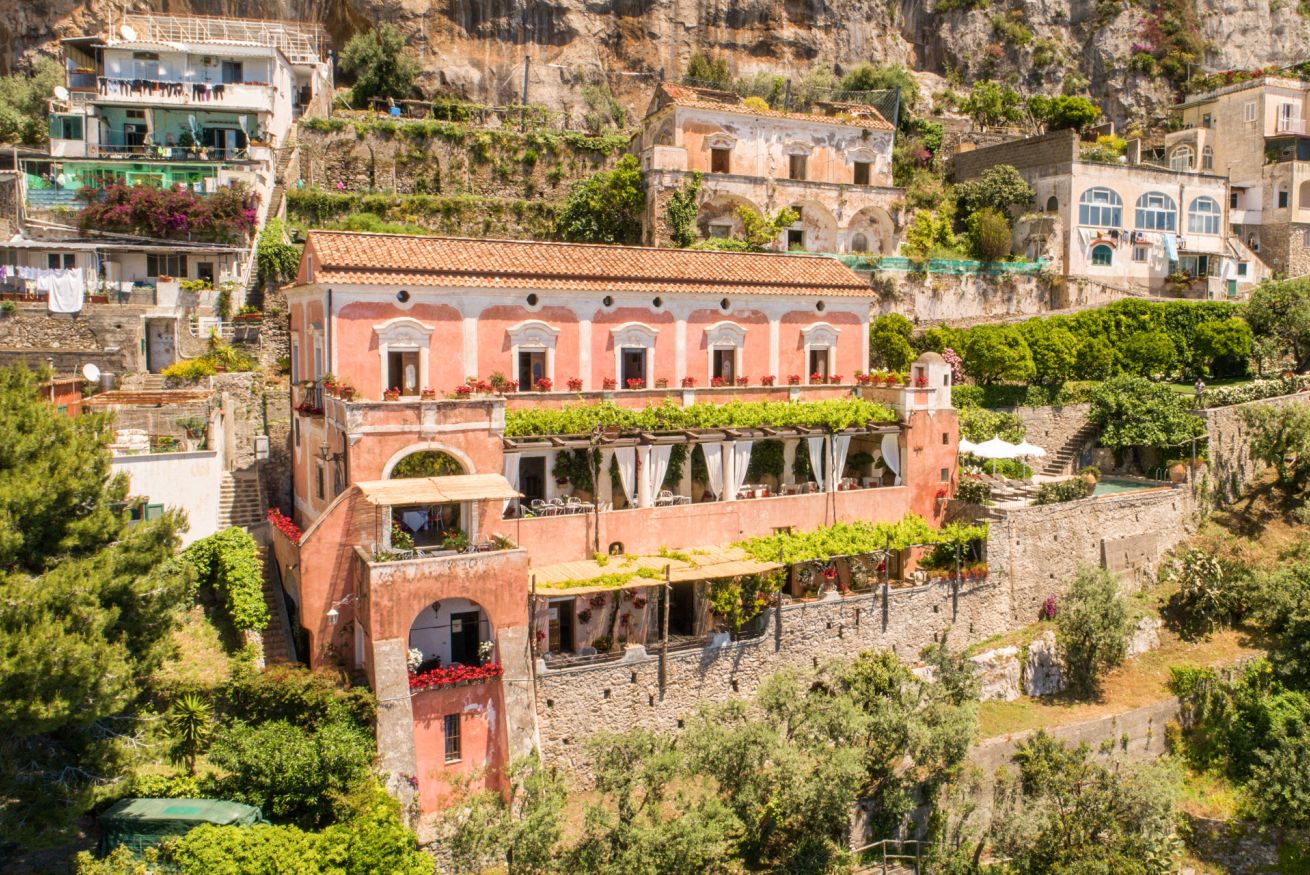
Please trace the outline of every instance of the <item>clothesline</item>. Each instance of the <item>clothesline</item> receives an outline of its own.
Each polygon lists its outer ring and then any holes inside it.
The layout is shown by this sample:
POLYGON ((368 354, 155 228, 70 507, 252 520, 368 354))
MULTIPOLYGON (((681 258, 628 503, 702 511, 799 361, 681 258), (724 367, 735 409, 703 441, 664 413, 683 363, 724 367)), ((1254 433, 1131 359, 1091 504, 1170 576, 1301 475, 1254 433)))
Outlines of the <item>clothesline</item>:
POLYGON ((203 101, 223 98, 225 91, 225 83, 212 84, 208 83, 141 79, 127 79, 104 77, 97 77, 98 88, 100 96, 150 96, 183 97, 189 89, 192 100, 203 101))
POLYGON ((0 265, 0 282, 7 281, 11 278, 19 279, 34 286, 35 291, 46 296, 50 313, 76 313, 83 309, 86 286, 86 272, 79 268, 62 268, 58 269, 0 265))

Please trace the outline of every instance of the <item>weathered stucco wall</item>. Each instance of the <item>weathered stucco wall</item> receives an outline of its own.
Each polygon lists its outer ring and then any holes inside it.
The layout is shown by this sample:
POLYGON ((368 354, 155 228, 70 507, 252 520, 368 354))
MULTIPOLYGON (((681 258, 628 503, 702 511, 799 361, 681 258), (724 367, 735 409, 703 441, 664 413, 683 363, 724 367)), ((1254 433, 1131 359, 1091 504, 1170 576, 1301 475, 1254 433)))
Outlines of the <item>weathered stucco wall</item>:
POLYGON ((1194 505, 1188 490, 1168 488, 1008 512, 993 524, 988 546, 992 575, 986 583, 963 586, 955 600, 949 584, 891 591, 885 610, 881 593, 786 605, 772 612, 763 636, 753 640, 673 653, 667 657, 662 688, 659 655, 632 648, 623 661, 584 667, 537 671, 537 716, 543 756, 585 776, 588 766, 581 741, 595 731, 619 731, 636 726, 670 732, 701 703, 750 696, 765 678, 783 668, 809 668, 828 658, 851 657, 869 649, 890 649, 909 661, 917 658, 923 648, 945 637, 957 648, 1031 623, 1047 595, 1064 592, 1080 564, 1109 567, 1122 573, 1131 587, 1154 569, 1164 551, 1187 533, 1194 505))
POLYGON ((141 348, 144 335, 144 318, 147 308, 124 305, 91 307, 78 314, 66 315, 49 314, 44 302, 37 304, 18 304, 14 312, 0 318, 0 364, 26 363, 31 367, 39 367, 52 358, 57 371, 78 371, 84 363, 94 363, 107 373, 121 374, 143 368, 144 364, 141 348))

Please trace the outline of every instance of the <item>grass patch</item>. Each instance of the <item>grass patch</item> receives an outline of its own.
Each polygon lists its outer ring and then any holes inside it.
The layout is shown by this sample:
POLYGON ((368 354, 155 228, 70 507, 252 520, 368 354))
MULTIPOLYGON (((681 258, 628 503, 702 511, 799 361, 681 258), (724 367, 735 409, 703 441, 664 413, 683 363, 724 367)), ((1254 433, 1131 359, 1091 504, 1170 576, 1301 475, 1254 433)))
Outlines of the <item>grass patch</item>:
POLYGON ((150 686, 159 689, 197 687, 211 689, 225 682, 230 676, 229 651, 219 630, 209 618, 203 606, 195 605, 190 610, 185 620, 172 636, 177 651, 175 657, 165 662, 153 675, 150 686))
POLYGON ((979 735, 984 739, 1089 720, 1143 707, 1171 696, 1167 687, 1170 666, 1181 664, 1216 667, 1258 654, 1244 631, 1224 630, 1201 642, 1184 642, 1167 629, 1160 629, 1161 647, 1134 658, 1106 676, 1099 700, 1077 700, 1065 695, 1036 699, 1024 697, 1012 702, 990 701, 981 704, 979 714, 979 735))
MULTIPOLYGON (((1247 385, 1255 381, 1249 378, 1227 378, 1205 381, 1207 390, 1247 385)), ((1195 383, 1181 382, 1171 382, 1165 384, 1170 390, 1182 395, 1195 398, 1195 383)))

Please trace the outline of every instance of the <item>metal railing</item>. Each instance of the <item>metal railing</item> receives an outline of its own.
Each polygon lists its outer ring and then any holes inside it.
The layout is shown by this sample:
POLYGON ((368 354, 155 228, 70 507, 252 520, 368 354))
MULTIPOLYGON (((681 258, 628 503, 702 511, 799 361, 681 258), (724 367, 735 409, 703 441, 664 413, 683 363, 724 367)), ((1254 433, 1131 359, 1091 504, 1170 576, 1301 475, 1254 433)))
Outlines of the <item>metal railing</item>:
POLYGON ((915 873, 919 873, 925 842, 913 839, 884 839, 853 850, 856 855, 867 854, 875 855, 876 859, 869 864, 858 865, 856 872, 888 874, 894 868, 912 868, 915 873))
POLYGON ((122 21, 135 32, 136 41, 149 42, 214 43, 248 44, 278 48, 292 63, 317 62, 325 60, 327 40, 325 29, 320 25, 295 22, 202 16, 181 16, 150 14, 127 14, 122 21))

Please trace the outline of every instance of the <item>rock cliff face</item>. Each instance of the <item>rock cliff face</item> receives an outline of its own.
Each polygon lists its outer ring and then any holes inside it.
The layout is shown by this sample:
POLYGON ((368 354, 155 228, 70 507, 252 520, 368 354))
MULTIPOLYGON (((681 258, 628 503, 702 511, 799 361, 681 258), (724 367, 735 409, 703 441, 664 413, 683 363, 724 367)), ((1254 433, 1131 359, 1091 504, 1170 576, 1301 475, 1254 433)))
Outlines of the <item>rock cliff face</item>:
MULTIPOLYGON (((392 21, 407 34, 411 48, 423 60, 427 88, 447 87, 479 101, 516 101, 522 89, 524 57, 530 57, 529 98, 559 109, 581 109, 581 85, 605 78, 629 109, 641 110, 660 71, 676 77, 697 49, 724 56, 737 76, 763 70, 798 77, 814 62, 835 66, 839 72, 863 61, 900 63, 935 74, 958 73, 964 82, 983 76, 1015 80, 1029 90, 1057 90, 1068 76, 1084 80, 1114 118, 1124 121, 1145 116, 1177 96, 1166 80, 1132 71, 1129 61, 1138 45, 1150 45, 1153 24, 1178 22, 1207 45, 1201 68, 1211 70, 1290 64, 1310 57, 1310 22, 1291 0, 971 0, 977 8, 936 11, 944 3, 915 0, 400 0, 129 0, 130 10, 279 18, 323 22, 339 48, 351 34, 378 21, 392 21)), ((52 40, 98 28, 116 12, 110 0, 0 0, 0 68, 12 68, 25 53, 52 49, 52 40)))

